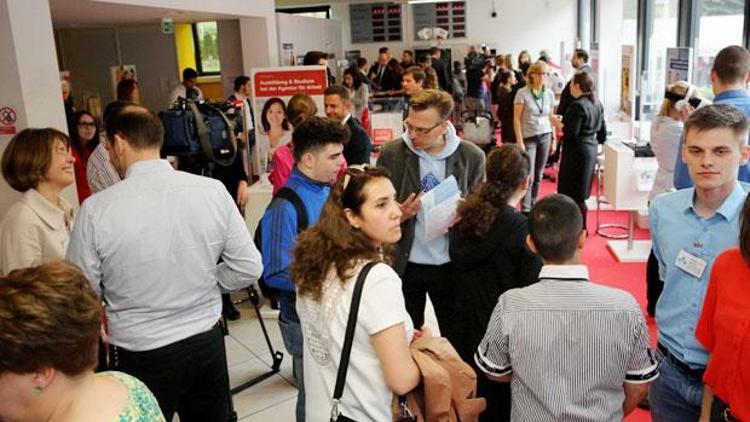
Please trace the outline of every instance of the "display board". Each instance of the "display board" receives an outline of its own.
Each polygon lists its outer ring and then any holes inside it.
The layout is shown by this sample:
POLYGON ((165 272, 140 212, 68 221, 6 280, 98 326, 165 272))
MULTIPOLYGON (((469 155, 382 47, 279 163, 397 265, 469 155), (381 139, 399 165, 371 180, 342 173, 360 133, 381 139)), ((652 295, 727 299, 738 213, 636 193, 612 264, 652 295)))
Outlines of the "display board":
POLYGON ((252 103, 255 119, 254 125, 256 137, 256 141, 252 154, 252 165, 253 173, 261 175, 261 179, 264 183, 268 183, 268 179, 264 175, 272 169, 269 168, 274 151, 291 141, 293 128, 286 118, 286 106, 290 98, 296 93, 305 93, 312 97, 321 115, 324 109, 323 95, 327 85, 327 72, 325 66, 306 66, 302 67, 256 68, 251 70, 251 78, 253 82, 252 103))
POLYGON ((363 43, 393 41, 402 41, 402 6, 389 3, 369 3, 367 4, 350 4, 350 15, 351 37, 352 43, 363 43))
POLYGON ((686 81, 688 82, 692 80, 693 62, 692 58, 693 54, 692 48, 686 47, 680 47, 676 48, 667 48, 666 59, 666 65, 665 80, 666 86, 673 84, 678 81, 686 81))
POLYGON ((466 1, 456 1, 452 2, 445 2, 418 4, 413 4, 414 20, 414 34, 415 40, 419 40, 418 32, 425 28, 433 28, 438 27, 448 31, 448 38, 465 38, 467 35, 466 10, 466 1))

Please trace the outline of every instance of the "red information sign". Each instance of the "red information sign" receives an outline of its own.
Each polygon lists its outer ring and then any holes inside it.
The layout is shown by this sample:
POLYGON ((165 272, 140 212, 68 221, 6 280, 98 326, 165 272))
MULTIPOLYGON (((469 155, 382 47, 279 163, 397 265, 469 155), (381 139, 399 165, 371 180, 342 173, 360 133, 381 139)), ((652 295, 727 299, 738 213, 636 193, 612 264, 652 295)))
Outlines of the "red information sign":
POLYGON ((394 133, 393 129, 386 129, 382 128, 380 129, 374 129, 373 134, 373 142, 378 145, 382 144, 391 140, 394 139, 394 133))
POLYGON ((14 109, 10 107, 2 107, 0 110, 0 135, 12 135, 16 133, 16 127, 17 115, 14 109))
POLYGON ((304 92, 311 96, 323 94, 327 86, 327 77, 326 72, 317 68, 313 69, 303 69, 288 68, 281 70, 270 70, 266 71, 260 70, 254 74, 254 84, 255 90, 254 95, 257 97, 278 97, 291 96, 299 92, 304 92))

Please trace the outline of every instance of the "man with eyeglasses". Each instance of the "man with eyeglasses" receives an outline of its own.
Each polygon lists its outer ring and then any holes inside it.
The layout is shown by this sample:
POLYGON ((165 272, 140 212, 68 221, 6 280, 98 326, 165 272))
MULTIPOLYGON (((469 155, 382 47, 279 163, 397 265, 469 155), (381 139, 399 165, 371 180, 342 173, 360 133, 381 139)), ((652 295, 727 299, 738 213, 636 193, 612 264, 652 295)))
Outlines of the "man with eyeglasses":
POLYGON ((398 245, 393 267, 402 278, 406 307, 416 327, 423 327, 427 292, 433 304, 441 333, 450 340, 453 332, 451 327, 454 305, 453 266, 450 261, 448 233, 428 242, 425 238, 425 216, 421 209, 421 196, 451 175, 455 177, 462 195, 466 195, 483 180, 485 169, 485 155, 476 145, 459 139, 453 125, 448 121, 453 108, 453 101, 450 94, 429 88, 411 97, 407 120, 403 121, 405 132, 402 137, 386 144, 383 149, 376 165, 389 170, 402 210, 402 237, 398 245))

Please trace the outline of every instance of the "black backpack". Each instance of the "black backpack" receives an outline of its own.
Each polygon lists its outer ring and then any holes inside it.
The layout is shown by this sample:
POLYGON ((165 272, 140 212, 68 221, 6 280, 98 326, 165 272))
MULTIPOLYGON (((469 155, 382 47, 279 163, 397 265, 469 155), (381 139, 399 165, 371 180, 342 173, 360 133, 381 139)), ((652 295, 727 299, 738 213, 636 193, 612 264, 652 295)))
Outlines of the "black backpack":
MULTIPOLYGON (((282 187, 274 196, 267 209, 277 200, 285 200, 289 202, 293 205, 297 215, 297 235, 308 228, 308 217, 306 209, 303 202, 297 193, 293 189, 286 187, 282 187)), ((278 289, 270 286, 266 283, 262 275, 258 281, 262 293, 266 298, 276 297, 278 289)), ((262 226, 259 222, 254 235, 254 243, 257 249, 262 252, 262 226)))

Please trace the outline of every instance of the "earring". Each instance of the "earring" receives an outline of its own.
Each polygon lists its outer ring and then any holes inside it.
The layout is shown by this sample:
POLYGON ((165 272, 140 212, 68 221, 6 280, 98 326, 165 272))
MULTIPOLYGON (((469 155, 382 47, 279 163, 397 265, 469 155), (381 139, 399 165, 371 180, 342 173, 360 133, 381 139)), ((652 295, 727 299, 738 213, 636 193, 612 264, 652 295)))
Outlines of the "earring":
POLYGON ((32 388, 32 393, 36 396, 40 395, 43 390, 41 387, 37 386, 32 388))

